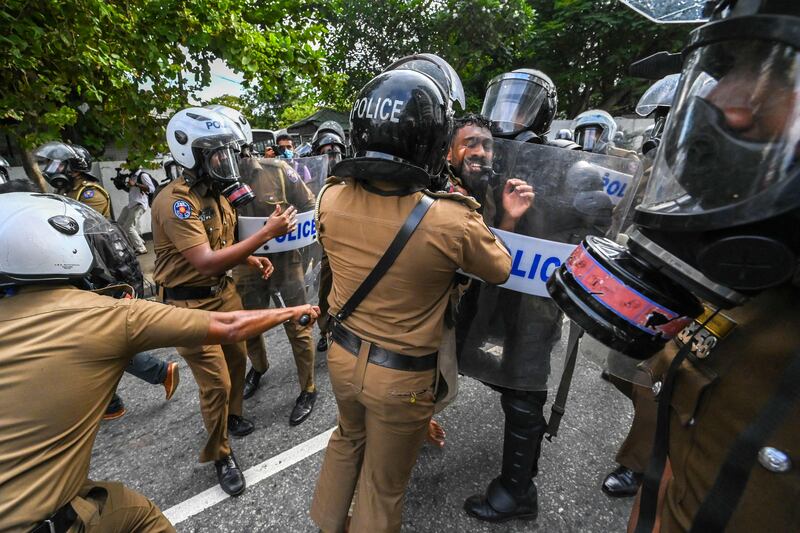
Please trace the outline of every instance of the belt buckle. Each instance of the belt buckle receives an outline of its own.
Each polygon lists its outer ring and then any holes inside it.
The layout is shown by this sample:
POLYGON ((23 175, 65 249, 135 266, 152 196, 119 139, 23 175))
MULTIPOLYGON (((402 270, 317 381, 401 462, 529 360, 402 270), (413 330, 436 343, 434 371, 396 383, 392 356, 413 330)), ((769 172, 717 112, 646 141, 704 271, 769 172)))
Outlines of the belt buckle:
POLYGON ((49 532, 52 533, 56 533, 56 530, 54 522, 50 519, 48 518, 42 523, 44 524, 48 526, 49 526, 49 532))

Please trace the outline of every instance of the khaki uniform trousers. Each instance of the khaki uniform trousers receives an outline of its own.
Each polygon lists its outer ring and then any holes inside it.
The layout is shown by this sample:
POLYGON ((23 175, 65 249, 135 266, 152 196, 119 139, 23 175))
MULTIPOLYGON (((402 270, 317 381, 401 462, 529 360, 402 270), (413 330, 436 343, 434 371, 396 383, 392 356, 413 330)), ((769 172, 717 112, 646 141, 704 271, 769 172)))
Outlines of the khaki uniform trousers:
POLYGON ((68 531, 72 533, 142 532, 155 533, 172 533, 176 530, 155 504, 139 493, 132 490, 117 482, 98 482, 87 480, 82 487, 77 498, 72 500, 71 505, 79 517, 68 531))
POLYGON ((328 352, 329 373, 338 408, 338 426, 329 441, 311 508, 311 517, 325 533, 343 532, 354 491, 358 484, 349 531, 353 533, 399 532, 406 488, 434 410, 433 386, 436 370, 417 372, 393 370, 368 363, 367 357, 370 343, 363 342, 358 358, 334 342, 328 352))
MULTIPOLYGON (((235 272, 237 286, 240 292, 244 309, 250 310, 263 309, 270 306, 270 293, 278 289, 287 307, 306 305, 304 280, 301 263, 291 263, 284 261, 276 261, 274 275, 265 281, 256 270, 248 267, 238 268, 235 272)), ((315 353, 311 328, 301 326, 293 320, 282 324, 291 346, 296 366, 301 391, 315 391, 314 372, 315 353)), ((246 340, 247 353, 253 368, 262 375, 269 367, 266 343, 262 334, 246 340)))
MULTIPOLYGON (((209 435, 207 442, 200 455, 200 462, 206 462, 223 458, 231 453, 227 433, 227 418, 228 414, 242 416, 243 392, 247 360, 245 342, 238 343, 221 345, 203 345, 191 347, 177 347, 178 353, 186 359, 200 390, 200 405, 205 426, 209 435)), ((222 312, 242 310, 242 305, 235 284, 227 277, 222 283, 221 292, 213 297, 200 300, 176 300, 165 302, 177 307, 222 312)))
POLYGON ((636 384, 628 383, 624 388, 617 386, 632 400, 634 408, 634 417, 627 436, 618 451, 615 459, 617 463, 637 473, 643 473, 647 466, 651 453, 655 435, 657 416, 657 402, 651 388, 646 387, 636 384))

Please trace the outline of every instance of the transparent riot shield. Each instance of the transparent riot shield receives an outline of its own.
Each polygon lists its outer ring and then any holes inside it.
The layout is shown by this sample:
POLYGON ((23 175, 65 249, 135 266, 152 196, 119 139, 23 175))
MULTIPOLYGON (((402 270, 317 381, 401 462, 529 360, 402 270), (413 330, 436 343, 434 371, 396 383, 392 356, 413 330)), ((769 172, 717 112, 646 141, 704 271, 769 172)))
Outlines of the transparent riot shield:
POLYGON ((316 195, 321 188, 327 175, 327 157, 320 156, 286 161, 279 159, 258 159, 249 172, 242 172, 244 181, 252 188, 256 197, 254 201, 238 210, 238 233, 240 239, 245 239, 259 230, 279 205, 284 210, 291 206, 297 209, 297 227, 288 234, 271 240, 256 251, 254 255, 267 257, 273 265, 274 271, 270 278, 265 280, 256 269, 244 265, 236 268, 234 275, 245 309, 292 306, 316 302, 316 283, 321 253, 317 237, 314 215, 316 195))
MULTIPOLYGON (((639 173, 639 163, 635 160, 506 140, 495 140, 492 172, 472 192, 480 203, 484 220, 509 248, 513 262, 509 280, 501 287, 471 279, 457 309, 456 338, 460 372, 494 386, 531 391, 548 389, 550 375, 560 376, 566 351, 565 317, 549 297, 545 285, 548 278, 568 257, 576 245, 587 235, 604 235, 610 227, 614 207, 631 189, 630 185, 639 173), (523 182, 533 188, 535 196, 528 206, 516 191, 523 182)), ((478 180, 464 180, 474 186, 478 180)))

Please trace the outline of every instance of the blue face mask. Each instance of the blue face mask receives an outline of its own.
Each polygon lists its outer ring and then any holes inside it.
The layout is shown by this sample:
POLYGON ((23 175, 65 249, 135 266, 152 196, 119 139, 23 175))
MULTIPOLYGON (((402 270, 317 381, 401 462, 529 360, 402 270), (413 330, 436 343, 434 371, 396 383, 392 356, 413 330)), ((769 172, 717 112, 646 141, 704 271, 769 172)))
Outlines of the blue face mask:
POLYGON ((279 157, 287 159, 292 159, 294 155, 294 151, 290 149, 284 149, 279 157))

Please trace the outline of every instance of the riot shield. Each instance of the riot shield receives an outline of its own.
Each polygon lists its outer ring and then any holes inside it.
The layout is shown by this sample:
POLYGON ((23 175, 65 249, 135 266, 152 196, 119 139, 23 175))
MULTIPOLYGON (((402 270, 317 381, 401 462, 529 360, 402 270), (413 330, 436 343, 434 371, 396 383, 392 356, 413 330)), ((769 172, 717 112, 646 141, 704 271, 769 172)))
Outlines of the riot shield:
POLYGON ((292 306, 316 302, 316 289, 312 286, 317 277, 314 272, 319 270, 320 246, 318 242, 314 214, 316 194, 322 186, 327 174, 327 157, 321 156, 294 160, 268 159, 257 159, 248 172, 243 172, 243 181, 251 187, 256 197, 254 201, 238 209, 238 233, 240 239, 245 239, 259 230, 278 206, 284 210, 293 205, 297 210, 297 227, 289 234, 270 240, 253 254, 268 257, 275 269, 269 280, 264 280, 258 271, 246 265, 237 267, 234 272, 236 283, 246 309, 292 306))
POLYGON ((549 276, 565 261, 576 245, 587 235, 604 235, 610 226, 614 207, 631 188, 630 184, 639 173, 639 164, 636 160, 506 140, 495 140, 492 174, 479 183, 480 190, 471 191, 481 204, 481 212, 485 221, 508 247, 513 261, 510 279, 503 286, 494 286, 478 280, 471 280, 458 306, 456 317, 456 337, 460 372, 491 385, 518 390, 547 390, 550 375, 560 376, 567 344, 561 337, 567 320, 548 296, 545 284, 549 276), (529 207, 514 197, 517 180, 522 180, 534 189, 535 197, 529 207))

